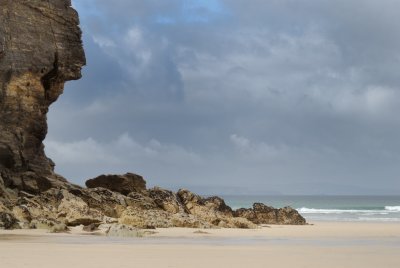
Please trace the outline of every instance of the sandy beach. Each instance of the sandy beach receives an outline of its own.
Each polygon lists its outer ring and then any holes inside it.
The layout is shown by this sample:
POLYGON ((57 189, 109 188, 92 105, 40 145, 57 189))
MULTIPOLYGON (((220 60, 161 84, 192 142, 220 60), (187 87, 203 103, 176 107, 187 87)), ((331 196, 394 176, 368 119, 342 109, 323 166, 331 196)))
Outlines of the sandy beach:
POLYGON ((26 230, 0 231, 0 251, 1 267, 17 268, 22 267, 84 267, 88 268, 111 267, 269 267, 322 267, 326 268, 341 267, 362 268, 374 267, 396 268, 400 267, 400 223, 315 222, 312 226, 266 226, 256 230, 226 229, 205 230, 177 228, 157 229, 156 233, 142 238, 122 238, 86 235, 76 228, 69 234, 50 234, 43 230, 26 230))

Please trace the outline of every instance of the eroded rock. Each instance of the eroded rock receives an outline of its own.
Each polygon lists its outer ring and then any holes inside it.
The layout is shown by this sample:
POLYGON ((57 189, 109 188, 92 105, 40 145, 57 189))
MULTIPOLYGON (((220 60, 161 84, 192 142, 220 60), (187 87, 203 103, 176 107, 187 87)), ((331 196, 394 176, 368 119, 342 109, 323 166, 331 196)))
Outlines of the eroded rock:
POLYGON ((46 116, 49 105, 55 101, 63 91, 64 83, 69 80, 79 79, 81 75, 81 69, 85 62, 78 17, 69 0, 53 0, 49 1, 33 0, 25 1, 0 1, 0 138, 0 173, 6 187, 36 193, 43 192, 53 187, 68 186, 67 181, 53 172, 54 163, 45 156, 43 143, 47 130, 46 116))
POLYGON ((256 224, 273 224, 296 225, 302 225, 306 224, 306 220, 299 214, 297 210, 289 207, 278 209, 272 208, 274 207, 267 206, 261 203, 254 203, 253 208, 246 209, 242 208, 235 211, 234 214, 237 217, 242 217, 247 219, 256 224))
POLYGON ((158 209, 140 210, 136 208, 131 207, 127 207, 122 213, 121 217, 119 219, 119 223, 132 226, 139 228, 149 229, 150 228, 164 228, 173 227, 173 226, 170 220, 170 216, 171 214, 165 211, 158 209))
POLYGON ((57 219, 64 219, 64 223, 69 226, 86 225, 94 223, 98 223, 102 222, 103 214, 99 211, 95 209, 88 207, 90 206, 81 199, 81 198, 74 195, 70 193, 66 190, 62 190, 62 195, 63 197, 60 202, 57 209, 57 219))
POLYGON ((219 222, 225 220, 229 217, 232 217, 232 211, 225 203, 222 199, 215 197, 205 199, 198 195, 190 191, 184 189, 180 189, 177 194, 185 208, 187 212, 211 223, 218 226, 219 222))
POLYGON ((70 191, 70 193, 81 198, 91 209, 95 209, 99 211, 102 211, 104 215, 109 217, 116 218, 120 217, 120 213, 128 204, 127 197, 119 193, 111 191, 107 189, 98 187, 100 188, 86 189, 75 189, 70 191))
POLYGON ((157 205, 157 206, 166 211, 172 214, 178 213, 182 213, 186 210, 185 209, 183 205, 180 201, 177 195, 171 191, 167 190, 157 187, 156 187, 152 189, 148 190, 149 196, 157 205))
POLYGON ((142 176, 135 174, 131 173, 127 173, 123 175, 102 175, 90 180, 86 181, 86 186, 89 188, 95 188, 100 187, 108 189, 112 191, 127 195, 132 192, 144 192, 146 189, 146 182, 142 176))
POLYGON ((129 206, 144 210, 153 209, 158 209, 159 207, 154 200, 150 197, 149 197, 148 193, 143 193, 131 192, 127 197, 126 201, 128 205, 129 206))
POLYGON ((144 232, 138 228, 136 228, 132 226, 121 224, 103 224, 99 226, 99 229, 108 236, 115 237, 142 237, 144 236, 144 232))

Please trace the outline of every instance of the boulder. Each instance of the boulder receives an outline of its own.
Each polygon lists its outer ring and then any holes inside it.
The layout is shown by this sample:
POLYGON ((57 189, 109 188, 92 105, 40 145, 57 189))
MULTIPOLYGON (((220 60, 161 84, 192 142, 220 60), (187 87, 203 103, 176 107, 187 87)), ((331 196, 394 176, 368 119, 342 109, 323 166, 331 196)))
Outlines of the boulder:
POLYGON ((116 237, 143 237, 145 233, 141 230, 132 226, 130 226, 122 224, 103 224, 99 226, 100 231, 107 235, 107 236, 116 237))
POLYGON ((222 198, 216 196, 205 198, 184 189, 178 191, 177 195, 180 201, 184 206, 186 212, 192 214, 197 218, 207 222, 217 227, 230 228, 256 228, 257 226, 253 223, 244 218, 234 218, 232 209, 228 206, 222 198))
POLYGON ((290 207, 283 207, 285 208, 278 209, 277 218, 278 225, 279 224, 288 225, 305 225, 306 223, 306 221, 304 217, 300 215, 298 211, 290 207))
POLYGON ((287 207, 279 209, 274 208, 261 203, 254 203, 252 208, 247 209, 243 208, 234 211, 234 217, 243 217, 256 224, 272 224, 295 225, 302 225, 306 224, 306 220, 293 208, 287 207))
POLYGON ((217 211, 227 217, 232 217, 233 215, 233 210, 227 205, 223 199, 217 196, 211 196, 213 197, 204 198, 200 200, 199 200, 198 204, 205 206, 208 208, 210 208, 212 210, 217 211))
POLYGON ((124 175, 102 175, 92 179, 86 180, 86 186, 89 188, 93 188, 100 187, 108 189, 112 191, 120 193, 124 195, 127 195, 132 192, 144 192, 146 189, 146 182, 142 176, 131 173, 127 173, 124 175))
POLYGON ((226 205, 223 199, 217 197, 205 198, 184 189, 178 191, 177 195, 184 206, 186 211, 189 213, 207 221, 215 225, 218 225, 220 221, 233 216, 231 208, 226 205))

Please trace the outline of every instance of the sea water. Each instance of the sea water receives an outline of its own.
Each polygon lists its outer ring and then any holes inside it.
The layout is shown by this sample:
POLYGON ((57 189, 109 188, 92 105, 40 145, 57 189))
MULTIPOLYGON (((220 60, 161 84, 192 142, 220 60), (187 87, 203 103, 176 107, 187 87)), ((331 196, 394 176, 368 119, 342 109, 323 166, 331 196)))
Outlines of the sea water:
POLYGON ((241 208, 250 208, 254 202, 260 202, 270 206, 280 208, 286 206, 290 206, 296 209, 309 221, 364 221, 387 222, 400 222, 400 196, 286 196, 282 195, 272 196, 240 196, 228 195, 224 197, 226 203, 234 209, 241 208))

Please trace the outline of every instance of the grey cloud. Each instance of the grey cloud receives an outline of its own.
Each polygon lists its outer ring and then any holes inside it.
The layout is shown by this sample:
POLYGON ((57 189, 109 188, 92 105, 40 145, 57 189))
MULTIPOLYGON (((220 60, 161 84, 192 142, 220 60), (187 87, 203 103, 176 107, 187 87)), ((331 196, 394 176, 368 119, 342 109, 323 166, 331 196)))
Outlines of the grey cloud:
POLYGON ((64 96, 53 106, 49 117, 50 129, 47 145, 49 154, 58 164, 58 171, 80 184, 86 178, 103 173, 135 171, 151 178, 152 183, 168 187, 191 186, 211 192, 225 185, 247 193, 277 192, 290 193, 347 193, 346 184, 355 193, 391 193, 400 186, 397 179, 400 144, 398 137, 400 133, 398 114, 400 56, 398 50, 400 43, 399 19, 395 11, 400 7, 396 1, 323 1, 309 0, 260 1, 206 1, 203 6, 195 6, 192 1, 115 1, 91 0, 75 3, 80 12, 88 60, 83 79, 67 85, 64 96), (162 148, 150 157, 146 153, 154 149, 155 140, 162 148), (122 149, 116 146, 123 137, 130 145, 122 149), (287 185, 304 185, 292 190, 287 185))

